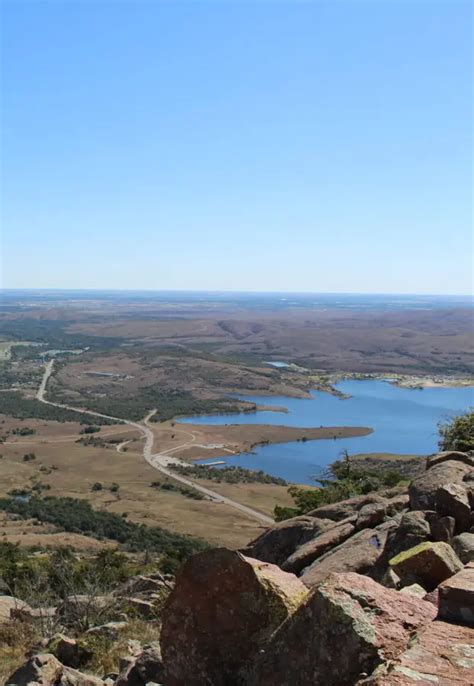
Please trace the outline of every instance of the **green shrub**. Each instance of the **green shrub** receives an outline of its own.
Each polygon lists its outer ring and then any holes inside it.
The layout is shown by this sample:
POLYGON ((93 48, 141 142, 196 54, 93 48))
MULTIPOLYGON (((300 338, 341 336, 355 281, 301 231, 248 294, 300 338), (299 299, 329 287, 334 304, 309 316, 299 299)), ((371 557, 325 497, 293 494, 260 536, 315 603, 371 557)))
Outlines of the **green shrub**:
POLYGON ((0 509, 18 515, 24 519, 34 518, 43 523, 50 523, 65 531, 87 535, 101 540, 108 539, 116 541, 123 545, 125 549, 134 552, 153 552, 161 555, 160 567, 166 572, 173 572, 191 555, 209 547, 203 540, 171 532, 158 526, 148 526, 127 521, 120 515, 101 510, 94 510, 87 501, 66 497, 57 498, 52 496, 40 497, 35 496, 26 502, 8 498, 0 499, 0 509))
POLYGON ((99 426, 89 425, 88 425, 81 429, 79 433, 82 434, 91 434, 99 432, 101 430, 99 426))
MULTIPOLYGON (((1 413, 17 419, 38 418, 36 419, 64 422, 68 421, 73 422, 88 423, 87 416, 81 415, 74 411, 61 408, 43 403, 33 398, 25 398, 18 392, 9 391, 11 392, 2 392, 1 397, 1 413)), ((101 424, 112 424, 117 423, 112 420, 96 417, 94 421, 101 424)))
POLYGON ((295 503, 295 507, 286 507, 276 506, 274 510, 274 517, 278 521, 305 514, 323 505, 335 503, 356 496, 395 486, 403 480, 403 476, 399 473, 392 469, 386 470, 382 468, 376 470, 360 468, 356 461, 351 459, 346 453, 344 458, 333 463, 329 468, 328 478, 321 478, 317 480, 321 487, 317 489, 306 489, 291 485, 288 490, 295 503))
MULTIPOLYGON (((198 398, 188 391, 163 389, 161 385, 153 385, 136 390, 129 396, 121 394, 120 396, 109 395, 103 398, 85 398, 84 402, 88 409, 115 417, 137 421, 141 420, 151 410, 156 409, 156 413, 150 419, 154 422, 159 422, 171 419, 177 416, 216 413, 232 413, 240 411, 241 405, 227 398, 203 399, 198 398)), ((64 400, 61 395, 56 394, 52 391, 50 397, 60 402, 64 400)))
POLYGON ((171 469, 184 476, 211 480, 219 483, 223 482, 228 483, 259 483, 280 485, 285 486, 289 484, 282 478, 270 475, 261 470, 255 471, 236 466, 229 466, 218 468, 207 465, 187 465, 171 464, 171 469))
POLYGON ((36 434, 36 430, 32 428, 28 427, 21 427, 13 429, 11 433, 14 435, 26 436, 27 435, 32 435, 36 434))
POLYGON ((464 452, 474 450, 474 412, 470 410, 453 418, 452 420, 438 425, 440 437, 439 444, 440 449, 444 451, 453 450, 464 452))
POLYGON ((204 500, 204 495, 197 490, 191 487, 182 486, 168 481, 162 482, 154 481, 151 485, 153 488, 180 493, 182 495, 191 499, 198 500, 204 500))

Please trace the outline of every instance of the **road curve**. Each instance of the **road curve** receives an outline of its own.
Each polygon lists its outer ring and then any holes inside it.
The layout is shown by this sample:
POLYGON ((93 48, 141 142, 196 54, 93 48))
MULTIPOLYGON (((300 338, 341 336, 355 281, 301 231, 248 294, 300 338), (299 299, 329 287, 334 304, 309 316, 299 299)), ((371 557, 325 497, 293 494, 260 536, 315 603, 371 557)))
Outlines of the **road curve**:
POLYGON ((45 398, 48 380, 53 371, 55 359, 51 359, 46 365, 44 374, 36 395, 37 400, 45 404, 87 415, 96 416, 126 424, 140 431, 144 439, 143 456, 149 465, 167 476, 179 482, 200 492, 215 502, 222 503, 234 508, 265 525, 273 525, 274 521, 271 517, 198 484, 190 479, 178 474, 167 467, 170 461, 168 453, 192 444, 195 439, 194 435, 190 433, 192 440, 182 445, 160 453, 153 453, 154 435, 148 424, 155 411, 150 412, 145 418, 143 423, 133 421, 115 417, 90 410, 82 409, 67 405, 50 401, 45 398))

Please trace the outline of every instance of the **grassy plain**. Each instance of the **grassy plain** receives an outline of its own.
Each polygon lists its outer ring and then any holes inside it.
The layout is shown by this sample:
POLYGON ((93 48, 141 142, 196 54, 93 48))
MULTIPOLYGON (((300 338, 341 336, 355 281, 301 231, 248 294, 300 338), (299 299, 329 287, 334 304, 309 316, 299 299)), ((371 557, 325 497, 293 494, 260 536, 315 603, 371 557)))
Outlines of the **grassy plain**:
MULTIPOLYGON (((237 547, 245 543, 262 530, 258 522, 230 507, 207 500, 193 500, 176 492, 159 490, 151 487, 151 482, 168 480, 144 461, 141 452, 141 439, 126 445, 127 451, 118 453, 115 444, 105 448, 84 446, 75 442, 79 437, 80 426, 67 423, 16 422, 5 418, 5 424, 0 424, 3 431, 26 424, 37 429, 34 437, 9 436, 0 448, 0 497, 15 489, 31 488, 39 482, 48 489, 43 491, 47 495, 86 498, 94 507, 121 514, 125 512, 131 521, 159 526, 181 533, 186 533, 204 538, 212 543, 237 547), (34 452, 36 459, 24 462, 23 455, 34 452), (114 482, 120 485, 116 493, 110 490, 114 482), (92 490, 96 483, 102 484, 102 490, 92 490)), ((269 515, 276 504, 288 504, 292 501, 285 487, 268 484, 214 484, 212 488, 269 515)), ((106 426, 96 436, 112 439, 133 439, 134 432, 129 432, 122 426, 106 426)), ((15 533, 15 540, 21 539, 21 534, 15 533)))

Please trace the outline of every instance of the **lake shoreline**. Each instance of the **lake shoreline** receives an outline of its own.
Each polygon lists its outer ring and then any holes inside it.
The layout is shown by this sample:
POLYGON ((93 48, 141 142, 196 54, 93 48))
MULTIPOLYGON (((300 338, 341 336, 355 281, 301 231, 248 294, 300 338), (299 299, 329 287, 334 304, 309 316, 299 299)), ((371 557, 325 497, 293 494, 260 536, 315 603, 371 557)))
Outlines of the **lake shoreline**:
MULTIPOLYGON (((173 456, 181 460, 192 462, 202 460, 212 460, 221 459, 226 460, 229 456, 245 458, 258 448, 263 446, 267 447, 276 445, 303 444, 315 441, 326 441, 337 442, 351 438, 362 438, 368 436, 373 432, 373 428, 362 426, 349 426, 301 427, 287 426, 279 424, 236 424, 210 425, 186 423, 186 430, 194 437, 193 441, 183 446, 183 450, 173 450, 173 456)), ((179 431, 168 421, 160 424, 152 425, 158 450, 172 450, 174 440, 171 434, 179 431)))
MULTIPOLYGON (((415 390, 421 390, 427 388, 470 388, 474 387, 474 377, 468 375, 458 376, 432 374, 426 375, 416 375, 381 373, 344 373, 342 372, 329 375, 330 384, 335 384, 345 380, 356 380, 360 381, 375 380, 379 380, 401 388, 405 388, 415 390)), ((323 385, 316 389, 322 391, 326 390, 323 385)))
MULTIPOLYGON (((387 377, 371 378, 340 380, 337 386, 338 395, 313 390, 308 398, 274 396, 276 405, 286 405, 288 412, 282 415, 266 410, 243 414, 189 417, 180 421, 182 427, 193 425, 207 425, 207 430, 216 429, 216 425, 240 425, 245 435, 255 425, 265 426, 272 434, 276 424, 300 429, 304 427, 369 426, 374 430, 366 436, 342 438, 336 441, 323 439, 312 442, 292 441, 256 445, 251 451, 222 457, 228 465, 238 465, 251 469, 260 470, 294 483, 312 484, 316 474, 320 474, 346 451, 351 455, 376 455, 429 455, 437 450, 438 424, 466 410, 474 403, 472 388, 465 386, 459 387, 425 388, 422 392, 388 382, 387 377)), ((241 400, 261 405, 261 394, 250 396, 240 396, 241 400)), ((206 459, 206 454, 195 450, 192 459, 206 459)))

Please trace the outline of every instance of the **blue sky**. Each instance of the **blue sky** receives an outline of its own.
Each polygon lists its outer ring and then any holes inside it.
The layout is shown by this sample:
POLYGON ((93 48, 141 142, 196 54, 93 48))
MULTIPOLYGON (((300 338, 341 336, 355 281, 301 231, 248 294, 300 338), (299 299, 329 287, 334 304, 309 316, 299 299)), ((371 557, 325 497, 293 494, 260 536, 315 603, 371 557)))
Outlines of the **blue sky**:
POLYGON ((472 287, 472 142, 471 3, 462 1, 298 2, 183 2, 3 1, 2 287, 252 290, 335 292, 468 293, 472 287))

